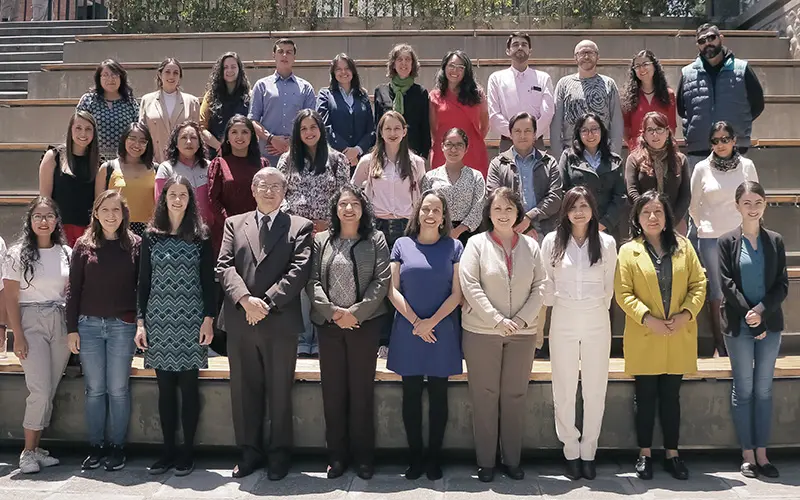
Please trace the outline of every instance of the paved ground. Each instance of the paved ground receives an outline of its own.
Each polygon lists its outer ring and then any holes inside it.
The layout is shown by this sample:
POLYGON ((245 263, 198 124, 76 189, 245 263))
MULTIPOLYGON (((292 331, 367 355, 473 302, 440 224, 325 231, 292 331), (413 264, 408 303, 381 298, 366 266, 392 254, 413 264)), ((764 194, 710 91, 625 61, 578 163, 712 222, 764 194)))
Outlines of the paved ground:
POLYGON ((739 474, 731 457, 705 457, 701 455, 691 457, 686 461, 693 475, 688 482, 677 482, 657 468, 655 480, 646 483, 636 479, 628 463, 604 462, 598 469, 598 478, 594 481, 571 482, 560 475, 560 466, 544 458, 525 465, 527 476, 524 481, 516 482, 503 477, 488 485, 478 482, 470 465, 464 463, 446 467, 444 480, 432 482, 422 479, 411 483, 402 477, 403 466, 399 464, 382 464, 372 481, 363 481, 351 473, 337 480, 326 480, 323 462, 306 461, 296 464, 289 476, 281 482, 269 482, 264 474, 257 473, 243 480, 230 479, 229 461, 209 457, 198 461, 198 470, 188 477, 178 478, 168 474, 155 478, 146 474, 145 468, 151 460, 140 457, 131 459, 124 470, 114 473, 99 471, 82 473, 79 466, 80 456, 67 457, 62 465, 32 476, 22 476, 16 468, 16 457, 7 452, 0 454, 0 500, 91 500, 220 499, 224 500, 267 499, 326 500, 332 499, 485 500, 535 497, 584 500, 626 499, 647 500, 706 500, 751 498, 761 500, 800 499, 800 460, 789 455, 775 461, 783 476, 777 480, 753 480, 744 478, 739 474))

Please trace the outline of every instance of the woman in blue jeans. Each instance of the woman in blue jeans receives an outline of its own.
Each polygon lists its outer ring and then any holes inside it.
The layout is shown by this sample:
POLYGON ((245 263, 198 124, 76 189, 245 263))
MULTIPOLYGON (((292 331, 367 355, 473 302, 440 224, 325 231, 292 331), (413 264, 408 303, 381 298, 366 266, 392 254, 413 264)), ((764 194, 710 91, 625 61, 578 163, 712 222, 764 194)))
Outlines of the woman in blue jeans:
POLYGON ((732 401, 732 416, 741 447, 743 460, 740 470, 745 477, 764 476, 774 478, 780 476, 777 468, 768 461, 766 449, 770 435, 772 415, 772 386, 775 363, 779 352, 784 321, 781 305, 788 293, 788 280, 784 244, 781 234, 763 228, 761 222, 767 202, 764 188, 756 182, 746 180, 735 191, 736 207, 742 218, 742 224, 737 228, 721 236, 718 241, 720 269, 723 296, 722 305, 722 325, 733 374, 732 401))
POLYGON ((71 261, 66 310, 69 348, 72 352, 80 355, 84 375, 86 398, 86 418, 91 450, 82 465, 82 469, 96 469, 102 465, 108 471, 121 470, 125 465, 124 447, 130 416, 129 376, 135 348, 134 339, 136 331, 136 292, 141 239, 129 230, 130 215, 126 201, 117 190, 109 190, 100 194, 94 202, 90 226, 75 244, 71 261), (106 421, 110 424, 106 440, 106 421))

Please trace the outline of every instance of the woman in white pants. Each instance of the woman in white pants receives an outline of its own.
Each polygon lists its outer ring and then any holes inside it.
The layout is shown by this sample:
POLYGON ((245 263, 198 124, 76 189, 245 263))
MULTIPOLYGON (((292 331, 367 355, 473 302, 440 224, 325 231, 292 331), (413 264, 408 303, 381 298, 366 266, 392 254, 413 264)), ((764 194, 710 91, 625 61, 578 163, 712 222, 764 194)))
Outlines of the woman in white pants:
POLYGON ((568 191, 563 198, 557 229, 543 239, 542 253, 547 275, 545 287, 545 304, 553 307, 549 335, 549 346, 552 369, 552 383, 557 437, 564 445, 563 451, 567 461, 566 476, 574 481, 582 477, 592 480, 596 475, 594 459, 603 418, 608 375, 611 339, 609 308, 612 300, 616 259, 616 244, 613 237, 599 230, 597 206, 593 194, 580 185, 568 191), (584 412, 582 433, 575 425, 576 409, 576 395, 580 373, 584 412))

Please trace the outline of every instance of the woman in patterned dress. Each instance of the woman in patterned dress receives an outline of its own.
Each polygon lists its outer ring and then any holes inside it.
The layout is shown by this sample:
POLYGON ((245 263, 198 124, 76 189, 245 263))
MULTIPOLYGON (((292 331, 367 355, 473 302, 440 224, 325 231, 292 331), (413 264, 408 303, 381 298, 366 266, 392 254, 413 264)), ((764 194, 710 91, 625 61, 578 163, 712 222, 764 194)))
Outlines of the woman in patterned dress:
POLYGON ((130 124, 138 120, 139 107, 128 81, 127 71, 115 59, 105 59, 96 69, 94 76, 94 87, 80 98, 76 111, 87 111, 94 117, 97 123, 96 133, 99 140, 100 155, 103 161, 113 160, 116 156, 119 140, 130 124))
POLYGON ((138 291, 138 314, 135 341, 138 348, 145 350, 145 368, 155 368, 159 391, 159 412, 164 442, 163 456, 149 468, 150 475, 161 474, 174 467, 176 476, 186 476, 194 470, 193 444, 200 413, 198 370, 207 365, 207 347, 213 339, 213 321, 216 309, 215 289, 213 269, 214 259, 210 239, 199 215, 194 192, 189 180, 180 175, 169 179, 163 187, 152 222, 143 236, 138 291), (181 391, 181 415, 184 444, 180 454, 175 446, 178 417, 176 391, 179 387, 181 391))

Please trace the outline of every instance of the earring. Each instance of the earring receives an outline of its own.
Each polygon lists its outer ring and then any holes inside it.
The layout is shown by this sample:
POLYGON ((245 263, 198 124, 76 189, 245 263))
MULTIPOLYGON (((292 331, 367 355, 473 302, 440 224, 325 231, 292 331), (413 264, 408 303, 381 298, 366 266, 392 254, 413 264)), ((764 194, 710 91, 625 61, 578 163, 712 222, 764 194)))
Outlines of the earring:
POLYGON ((439 228, 440 230, 444 228, 444 227, 443 223, 439 225, 439 228))

